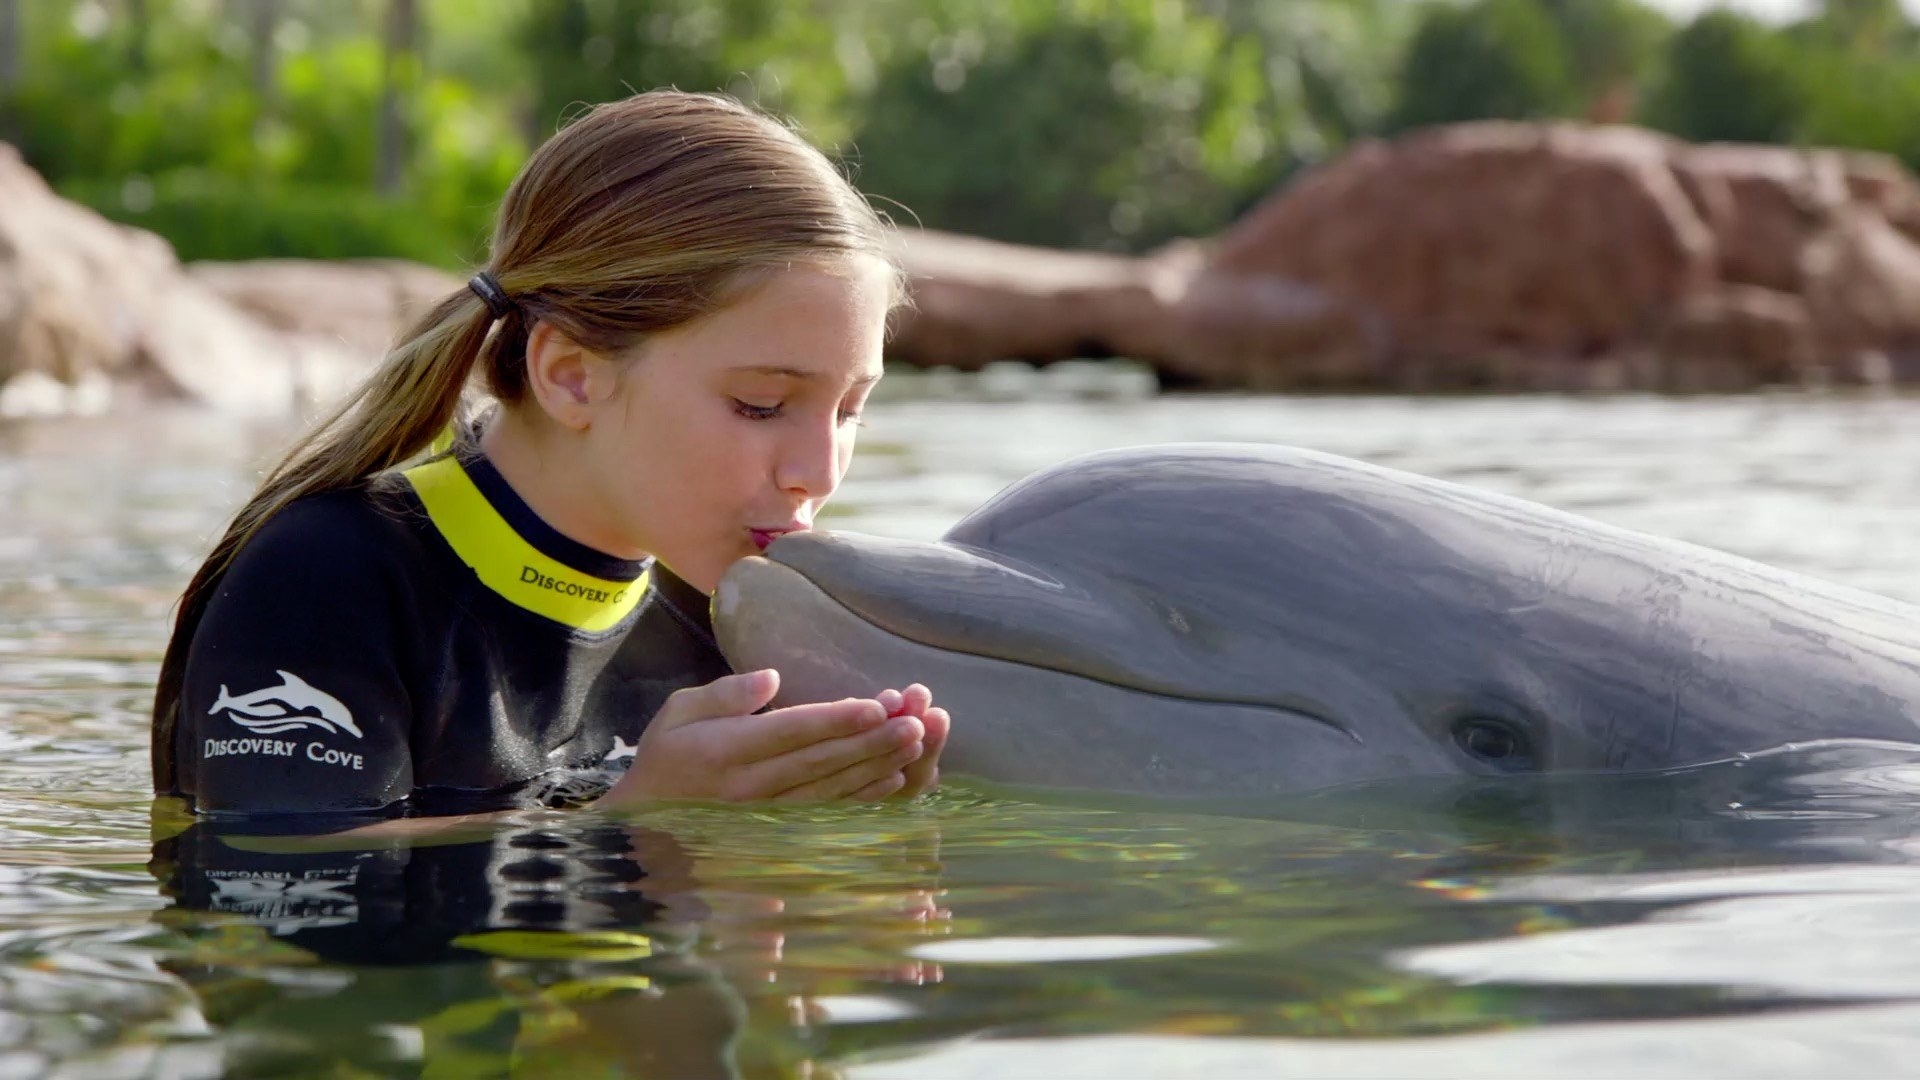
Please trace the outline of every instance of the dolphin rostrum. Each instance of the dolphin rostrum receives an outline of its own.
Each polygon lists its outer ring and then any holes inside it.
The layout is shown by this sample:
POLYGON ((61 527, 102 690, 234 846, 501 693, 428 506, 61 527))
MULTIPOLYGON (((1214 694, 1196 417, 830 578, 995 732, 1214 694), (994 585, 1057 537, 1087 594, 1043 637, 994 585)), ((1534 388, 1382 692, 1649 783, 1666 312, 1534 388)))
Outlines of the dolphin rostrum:
POLYGON ((730 568, 713 597, 717 639, 735 669, 779 668, 782 701, 826 700, 924 681, 956 719, 942 769, 989 780, 1060 788, 1186 795, 1266 795, 1416 774, 1667 768, 1832 737, 1920 742, 1920 609, 1685 543, 1630 532, 1521 500, 1328 455, 1278 446, 1193 444, 1095 453, 1037 473, 1001 492, 932 543, 820 532, 792 534, 730 568))

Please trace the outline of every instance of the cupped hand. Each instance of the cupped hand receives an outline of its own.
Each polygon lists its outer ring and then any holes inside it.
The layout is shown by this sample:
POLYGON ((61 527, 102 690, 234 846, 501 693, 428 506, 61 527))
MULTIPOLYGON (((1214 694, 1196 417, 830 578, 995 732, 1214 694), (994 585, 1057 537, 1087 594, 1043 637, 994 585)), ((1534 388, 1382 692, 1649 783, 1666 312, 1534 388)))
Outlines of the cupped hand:
POLYGON ((936 759, 947 725, 944 711, 930 708, 924 687, 909 687, 893 708, 873 698, 807 704, 760 712, 778 692, 778 672, 763 670, 728 676, 674 693, 642 733, 630 769, 599 802, 614 807, 661 799, 715 799, 734 802, 765 801, 876 800, 917 787, 928 788, 937 774, 915 766, 928 752, 927 737, 936 727, 940 735, 931 748, 936 759))

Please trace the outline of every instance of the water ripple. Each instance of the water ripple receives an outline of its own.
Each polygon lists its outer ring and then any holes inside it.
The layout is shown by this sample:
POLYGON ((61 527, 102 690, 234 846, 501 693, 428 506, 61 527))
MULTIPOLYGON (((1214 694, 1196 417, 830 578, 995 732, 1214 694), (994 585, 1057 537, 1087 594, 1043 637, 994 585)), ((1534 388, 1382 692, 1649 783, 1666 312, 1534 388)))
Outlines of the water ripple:
MULTIPOLYGON (((147 796, 146 710, 176 591, 285 430, 212 432, 199 416, 0 426, 0 1077, 502 1072, 511 1061, 530 1074, 1148 1075, 1811 1076, 1908 1071, 1918 1039, 1920 997, 1920 748, 1836 744, 1636 778, 1548 777, 1534 784, 1403 783, 1222 814, 1016 800, 957 784, 911 806, 748 811, 665 807, 640 816, 536 815, 416 848, 389 847, 269 870, 230 869, 217 840, 201 896, 163 885, 175 822, 147 796), (533 865, 559 868, 550 883, 514 875, 533 865), (535 940, 513 926, 552 915, 535 940)), ((1793 395, 1675 400, 1154 397, 1132 382, 1075 370, 972 381, 942 374, 888 379, 832 525, 930 538, 1011 480, 1069 455, 1124 445, 1196 439, 1285 442, 1451 478, 1920 602, 1920 399, 1793 395)))

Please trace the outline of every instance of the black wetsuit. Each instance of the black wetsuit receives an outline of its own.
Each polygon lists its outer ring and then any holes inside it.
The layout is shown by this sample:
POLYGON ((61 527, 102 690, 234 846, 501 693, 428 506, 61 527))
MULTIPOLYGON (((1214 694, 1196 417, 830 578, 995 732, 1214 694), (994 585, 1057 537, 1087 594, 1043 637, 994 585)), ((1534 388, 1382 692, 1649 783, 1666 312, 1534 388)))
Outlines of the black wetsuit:
MULTIPOLYGON (((249 1022, 270 1031, 287 1016, 365 1017, 365 1024, 416 1025, 432 1050, 505 1073, 533 1019, 552 1013, 539 988, 556 980, 636 1009, 663 993, 724 1014, 728 1000, 677 964, 703 917, 687 853, 668 835, 593 813, 487 823, 479 836, 306 839, 378 819, 577 803, 603 792, 630 762, 643 728, 675 689, 706 683, 728 671, 712 639, 705 596, 656 565, 615 559, 569 540, 541 521, 468 442, 451 455, 350 490, 300 500, 273 517, 244 547, 218 583, 190 642, 179 710, 155 729, 155 790, 185 798, 195 814, 174 814, 174 799, 157 801, 151 871, 173 906, 163 915, 169 934, 223 941, 239 918, 327 963, 300 969, 322 977, 283 989, 222 961, 217 945, 167 964, 187 985, 208 985, 208 1012, 221 1026, 249 1022), (531 1004, 503 991, 484 964, 505 959, 519 966, 531 1004)), ((360 1072, 408 1073, 376 1039, 316 1040, 294 1064, 274 1059, 241 1072, 330 1071, 336 1058, 360 1072)), ((690 1075, 726 1075, 732 1028, 720 1024, 713 1042, 690 1075)))
POLYGON ((338 827, 369 817, 434 815, 575 802, 599 793, 626 767, 644 726, 673 690, 705 683, 728 672, 711 636, 705 596, 657 566, 614 558, 572 541, 541 521, 469 442, 453 454, 354 489, 302 499, 280 511, 245 545, 217 586, 191 641, 179 710, 171 737, 156 728, 156 790, 186 797, 202 817, 299 817, 269 831, 338 827))

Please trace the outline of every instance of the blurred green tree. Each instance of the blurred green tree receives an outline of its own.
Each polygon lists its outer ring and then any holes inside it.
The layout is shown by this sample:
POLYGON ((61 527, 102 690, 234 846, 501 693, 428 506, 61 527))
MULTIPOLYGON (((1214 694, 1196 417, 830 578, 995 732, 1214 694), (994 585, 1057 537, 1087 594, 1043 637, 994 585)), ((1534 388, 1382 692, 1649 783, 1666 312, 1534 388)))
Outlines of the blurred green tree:
POLYGON ((1622 122, 1633 116, 1641 87, 1658 69, 1663 49, 1675 29, 1665 16, 1637 0, 1540 0, 1543 9, 1553 22, 1563 44, 1578 101, 1577 114, 1598 122, 1622 122))
POLYGON ((420 46, 421 22, 418 0, 388 0, 383 39, 383 74, 378 113, 377 154, 375 170, 375 187, 381 194, 397 195, 403 188, 413 147, 413 117, 422 80, 420 46))
POLYGON ((9 91, 17 80, 20 50, 20 14, 18 0, 0 0, 0 95, 9 91))
POLYGON ((1580 85, 1561 31, 1537 0, 1480 0, 1465 6, 1439 2, 1428 7, 1409 47, 1399 77, 1399 96, 1389 124, 1396 129, 1478 119, 1528 119, 1565 115, 1580 105, 1580 85))
POLYGON ((15 87, 19 79, 22 25, 18 0, 0 0, 0 140, 13 141, 19 138, 17 118, 12 102, 15 87))
POLYGON ((530 147, 581 107, 659 85, 728 92, 800 122, 810 138, 857 169, 862 186, 929 225, 1032 243, 1136 249, 1175 235, 1212 233, 1292 173, 1361 137, 1439 121, 1583 115, 1609 121, 1634 113, 1683 137, 1817 143, 1887 150, 1920 165, 1920 35, 1895 0, 1824 0, 1807 20, 1783 30, 1717 11, 1677 31, 1637 0, 719 0, 0 0, 0 131, 58 186, 115 215, 165 231, 185 255, 400 254, 451 264, 477 254, 498 199, 530 147))
MULTIPOLYGON (((382 29, 397 0, 145 0, 144 9, 82 0, 39 0, 24 12, 22 36, 36 43, 0 106, 30 163, 62 189, 113 216, 163 231, 187 257, 243 257, 256 242, 259 254, 402 255, 450 264, 472 257, 483 239, 493 206, 527 150, 511 110, 467 81, 430 72, 417 28, 410 47, 382 29), (145 72, 134 71, 129 59, 136 51, 147 58, 145 72)), ((465 65, 510 70, 517 46, 496 24, 488 57, 475 57, 473 34, 450 34, 465 65)), ((517 4, 511 0, 406 0, 420 21, 452 4, 466 17, 517 4)))
POLYGON ((1812 17, 1796 29, 1795 36, 1859 57, 1882 57, 1911 50, 1915 43, 1915 29, 1898 0, 1819 0, 1818 9, 1812 17))
POLYGON ((1337 150, 1347 142, 1377 129, 1391 106, 1395 72, 1405 46, 1415 26, 1420 5, 1397 0, 1297 0, 1276 4, 1263 0, 1196 0, 1196 9, 1217 17, 1235 37, 1250 37, 1258 47, 1281 120, 1273 136, 1288 158, 1310 162, 1337 150))
POLYGON ((1665 61, 1663 79, 1645 108, 1645 120, 1657 127, 1686 139, 1793 143, 1799 136, 1810 108, 1812 88, 1788 41, 1777 32, 1751 18, 1726 10, 1713 10, 1697 18, 1673 38, 1665 61))
POLYGON ((937 5, 881 67, 853 148, 861 185, 870 193, 896 201, 929 226, 1030 243, 1132 248, 1179 234, 1212 231, 1225 221, 1249 189, 1271 183, 1287 125, 1254 40, 1232 36, 1218 19, 1156 0, 1080 0, 1064 5, 1034 0, 1009 4, 955 3, 937 5))
POLYGON ((802 122, 815 139, 831 145, 846 135, 847 67, 839 53, 859 45, 848 41, 869 4, 813 0, 531 0, 517 34, 530 59, 534 86, 530 135, 541 139, 578 108, 652 88, 672 86, 691 91, 721 91, 802 122))
POLYGON ((1892 153, 1920 169, 1920 34, 1896 0, 1826 0, 1814 17, 1786 32, 1809 92, 1799 136, 1809 143, 1839 145, 1892 153))

